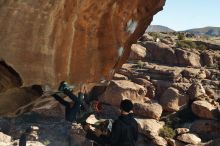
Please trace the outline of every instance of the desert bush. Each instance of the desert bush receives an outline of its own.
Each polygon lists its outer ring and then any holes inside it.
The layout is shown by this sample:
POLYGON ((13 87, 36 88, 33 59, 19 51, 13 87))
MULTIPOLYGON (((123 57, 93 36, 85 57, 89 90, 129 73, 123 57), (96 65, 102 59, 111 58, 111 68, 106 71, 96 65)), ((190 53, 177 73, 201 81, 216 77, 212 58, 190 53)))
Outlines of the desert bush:
POLYGON ((179 33, 177 37, 179 41, 180 40, 185 40, 185 35, 183 33, 179 33))
POLYGON ((160 136, 164 138, 173 138, 175 135, 175 131, 171 128, 167 126, 164 126, 161 130, 160 128, 159 135, 160 136))
POLYGON ((208 47, 203 44, 199 44, 201 45, 197 46, 197 49, 202 50, 206 50, 207 48, 208 47))
POLYGON ((143 61, 139 60, 137 63, 137 65, 139 68, 143 68, 145 64, 143 61))
POLYGON ((157 38, 161 38, 160 34, 156 32, 149 32, 149 35, 153 37, 154 41, 158 40, 157 39, 157 38))
POLYGON ((178 48, 196 48, 197 46, 195 42, 188 40, 184 40, 180 41, 177 41, 176 46, 178 48))

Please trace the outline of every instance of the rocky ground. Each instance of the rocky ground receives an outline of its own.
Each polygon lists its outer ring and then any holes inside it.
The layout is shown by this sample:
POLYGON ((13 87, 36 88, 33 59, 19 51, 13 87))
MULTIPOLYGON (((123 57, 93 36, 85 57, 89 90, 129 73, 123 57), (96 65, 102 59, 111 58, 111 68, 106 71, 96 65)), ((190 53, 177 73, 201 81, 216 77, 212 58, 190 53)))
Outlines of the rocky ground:
MULTIPOLYGON (((95 118, 102 119, 115 119, 119 113, 118 109, 121 99, 130 98, 134 103, 134 112, 139 125, 139 130, 140 134, 137 146, 182 146, 186 145, 191 146, 218 146, 220 142, 220 109, 219 105, 220 99, 220 73, 219 69, 220 63, 220 48, 219 44, 215 43, 218 38, 214 38, 215 42, 210 38, 206 38, 189 34, 168 33, 152 33, 145 34, 139 39, 138 43, 132 45, 132 50, 129 59, 115 75, 103 92, 103 88, 97 88, 96 93, 99 91, 103 94, 98 94, 100 101, 106 103, 102 112, 95 118)), ((84 138, 85 134, 80 125, 75 124, 71 125, 63 120, 64 111, 51 97, 42 97, 37 104, 31 103, 18 110, 17 113, 22 113, 31 108, 33 112, 24 114, 16 118, 0 118, 0 145, 16 145, 17 140, 24 129, 28 126, 39 126, 38 140, 28 142, 35 146, 47 145, 50 146, 67 146, 69 141, 72 141, 72 145, 79 146, 93 145, 84 138)), ((94 123, 95 117, 91 117, 87 120, 94 123)))
POLYGON ((220 47, 216 41, 220 38, 209 38, 201 36, 195 36, 191 34, 171 33, 150 33, 144 35, 137 44, 133 45, 129 60, 118 72, 102 98, 106 102, 110 103, 113 105, 119 105, 118 100, 126 97, 131 98, 135 104, 134 112, 137 116, 137 120, 144 121, 139 132, 146 136, 145 138, 151 139, 153 145, 199 145, 218 145, 220 136, 220 110, 219 106, 220 96, 220 47), (150 120, 152 125, 147 122, 150 120))

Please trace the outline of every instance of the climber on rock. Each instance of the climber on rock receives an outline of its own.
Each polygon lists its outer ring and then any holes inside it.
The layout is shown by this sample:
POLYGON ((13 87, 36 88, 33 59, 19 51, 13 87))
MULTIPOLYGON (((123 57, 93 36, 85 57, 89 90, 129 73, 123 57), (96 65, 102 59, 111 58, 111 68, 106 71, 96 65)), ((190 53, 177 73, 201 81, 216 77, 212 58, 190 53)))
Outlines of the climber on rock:
POLYGON ((131 101, 126 99, 127 100, 122 100, 121 105, 120 103, 121 114, 117 120, 113 123, 112 128, 110 133, 107 133, 97 129, 94 131, 92 131, 89 127, 89 125, 85 125, 84 128, 84 129, 87 133, 86 137, 91 140, 93 140, 97 143, 103 146, 105 145, 116 146, 135 146, 135 144, 138 138, 138 125, 136 121, 133 117, 133 115, 131 112, 133 105, 131 101))
POLYGON ((97 101, 91 101, 90 103, 86 102, 86 98, 87 96, 85 86, 84 89, 84 94, 81 87, 80 91, 77 96, 72 93, 72 88, 67 82, 63 81, 62 83, 61 81, 58 91, 62 93, 56 93, 51 95, 58 101, 58 102, 64 106, 65 106, 65 119, 70 122, 84 123, 87 118, 92 114, 100 111, 102 107, 101 108, 101 104, 97 101), (59 95, 64 94, 70 98, 73 102, 68 102, 66 101, 59 95))

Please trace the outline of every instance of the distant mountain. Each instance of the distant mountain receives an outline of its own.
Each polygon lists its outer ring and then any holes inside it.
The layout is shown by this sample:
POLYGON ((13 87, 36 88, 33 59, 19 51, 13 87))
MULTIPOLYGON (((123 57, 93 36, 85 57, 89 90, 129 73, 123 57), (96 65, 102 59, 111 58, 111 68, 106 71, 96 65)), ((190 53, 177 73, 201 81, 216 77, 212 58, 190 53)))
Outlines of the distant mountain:
POLYGON ((201 35, 216 36, 220 36, 220 27, 206 27, 202 28, 198 28, 186 30, 183 32, 189 32, 197 35, 201 35))
POLYGON ((151 25, 147 28, 146 32, 175 32, 175 31, 165 26, 159 25, 151 25))

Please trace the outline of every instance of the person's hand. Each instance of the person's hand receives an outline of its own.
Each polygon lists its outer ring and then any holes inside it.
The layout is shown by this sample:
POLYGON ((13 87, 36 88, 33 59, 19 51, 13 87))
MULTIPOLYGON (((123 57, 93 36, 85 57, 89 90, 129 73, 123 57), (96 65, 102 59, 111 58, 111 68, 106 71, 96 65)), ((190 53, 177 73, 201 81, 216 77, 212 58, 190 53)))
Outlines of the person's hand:
POLYGON ((95 132, 96 136, 99 137, 100 137, 101 134, 102 136, 102 131, 100 129, 96 129, 95 132))

